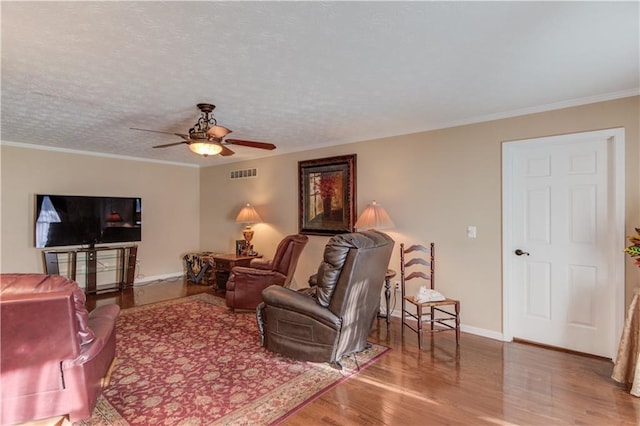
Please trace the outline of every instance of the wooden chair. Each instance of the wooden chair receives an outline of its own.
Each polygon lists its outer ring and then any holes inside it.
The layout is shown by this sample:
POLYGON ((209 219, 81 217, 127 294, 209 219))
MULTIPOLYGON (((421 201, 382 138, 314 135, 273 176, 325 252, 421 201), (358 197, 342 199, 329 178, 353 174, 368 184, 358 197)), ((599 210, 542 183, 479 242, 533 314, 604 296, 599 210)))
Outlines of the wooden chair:
POLYGON ((425 302, 421 303, 416 300, 413 294, 417 291, 420 286, 426 284, 428 288, 435 289, 434 259, 435 255, 434 243, 431 243, 429 248, 419 245, 413 245, 406 249, 404 244, 400 244, 401 272, 402 318, 402 337, 406 326, 418 334, 418 347, 422 348, 422 333, 426 331, 432 333, 447 331, 456 331, 456 345, 459 345, 460 331, 460 322, 459 318, 460 308, 460 301, 447 298, 441 301, 425 302), (417 283, 422 279, 426 283, 414 286, 412 295, 407 294, 407 282, 412 280, 417 283), (418 323, 415 327, 406 320, 410 317, 418 323), (409 273, 407 272, 407 268, 417 268, 409 273), (429 324, 428 329, 423 327, 425 323, 429 324), (415 309, 407 310, 408 305, 415 309))

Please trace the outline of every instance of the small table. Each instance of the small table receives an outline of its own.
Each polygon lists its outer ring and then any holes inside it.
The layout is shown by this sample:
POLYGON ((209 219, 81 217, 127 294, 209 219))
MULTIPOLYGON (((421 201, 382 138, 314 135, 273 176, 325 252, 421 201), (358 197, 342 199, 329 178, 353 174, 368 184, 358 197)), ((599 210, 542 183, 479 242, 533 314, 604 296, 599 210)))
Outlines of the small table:
POLYGON ((218 289, 222 290, 226 290, 226 284, 233 266, 249 266, 252 259, 262 257, 260 256, 253 256, 230 254, 207 252, 198 252, 196 253, 189 253, 184 256, 186 267, 188 280, 197 284, 212 285, 214 280, 218 289))
POLYGON ((379 314, 378 317, 382 317, 386 318, 387 329, 389 329, 390 324, 391 320, 390 303, 391 291, 391 279, 396 276, 396 271, 388 268, 385 277, 385 288, 386 310, 386 315, 379 314))
POLYGON ((226 284, 230 275, 232 268, 236 266, 241 266, 246 267, 250 265, 251 260, 252 260, 263 256, 254 256, 231 254, 213 254, 212 257, 216 285, 219 290, 226 290, 226 284))
POLYGON ((192 253, 188 253, 183 257, 187 274, 187 280, 194 283, 199 284, 204 280, 204 285, 212 285, 211 276, 213 263, 212 252, 194 252, 192 253))

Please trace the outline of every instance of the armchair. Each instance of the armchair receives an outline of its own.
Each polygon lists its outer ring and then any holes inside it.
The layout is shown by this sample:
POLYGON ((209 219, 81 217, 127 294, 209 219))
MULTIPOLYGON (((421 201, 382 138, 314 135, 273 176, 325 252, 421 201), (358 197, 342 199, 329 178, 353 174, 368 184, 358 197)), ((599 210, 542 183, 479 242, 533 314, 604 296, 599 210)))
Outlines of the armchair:
POLYGON ((120 309, 116 304, 101 306, 89 314, 85 307, 85 294, 75 282, 65 277, 36 274, 0 274, 0 380, 2 384, 0 407, 0 425, 12 424, 67 414, 70 422, 81 420, 90 416, 102 389, 106 384, 115 356, 115 322, 120 309))
POLYGON ((294 291, 283 287, 271 286, 265 289, 262 294, 264 302, 257 307, 257 318, 262 343, 267 349, 296 359, 314 362, 328 362, 338 364, 342 356, 361 351, 367 347, 367 339, 379 308, 382 287, 394 244, 393 240, 386 234, 374 230, 362 232, 337 235, 330 239, 325 248, 323 261, 317 271, 315 291, 294 291))
POLYGON ((255 309, 262 300, 261 291, 271 285, 290 287, 300 255, 308 240, 307 236, 298 234, 285 237, 279 244, 272 260, 265 260, 257 258, 252 260, 248 268, 237 266, 233 268, 226 286, 226 305, 232 309, 255 309))

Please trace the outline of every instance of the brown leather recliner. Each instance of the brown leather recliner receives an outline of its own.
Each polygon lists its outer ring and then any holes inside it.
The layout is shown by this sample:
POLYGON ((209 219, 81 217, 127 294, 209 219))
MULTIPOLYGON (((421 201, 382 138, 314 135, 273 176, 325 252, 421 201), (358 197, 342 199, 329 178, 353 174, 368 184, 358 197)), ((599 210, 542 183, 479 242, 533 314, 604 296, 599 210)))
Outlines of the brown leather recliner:
POLYGON ((75 282, 65 277, 36 274, 1 274, 0 279, 0 339, 1 425, 11 424, 63 415, 67 415, 71 422, 90 417, 115 358, 116 337, 115 332, 115 322, 120 310, 115 304, 101 306, 89 314, 85 307, 85 295, 75 282))
POLYGON ((386 234, 376 231, 366 231, 357 233, 341 234, 331 238, 325 248, 323 261, 318 270, 315 291, 297 291, 275 286, 268 287, 262 294, 264 301, 257 309, 257 318, 263 345, 269 350, 300 360, 336 363, 345 355, 362 351, 367 347, 367 338, 379 309, 381 290, 394 245, 394 241, 386 234))
POLYGON ((279 244, 272 260, 265 260, 257 258, 252 260, 249 267, 234 267, 226 285, 226 305, 232 309, 247 309, 254 310, 262 301, 262 290, 271 285, 290 287, 300 255, 308 240, 308 236, 298 234, 285 237, 279 244))

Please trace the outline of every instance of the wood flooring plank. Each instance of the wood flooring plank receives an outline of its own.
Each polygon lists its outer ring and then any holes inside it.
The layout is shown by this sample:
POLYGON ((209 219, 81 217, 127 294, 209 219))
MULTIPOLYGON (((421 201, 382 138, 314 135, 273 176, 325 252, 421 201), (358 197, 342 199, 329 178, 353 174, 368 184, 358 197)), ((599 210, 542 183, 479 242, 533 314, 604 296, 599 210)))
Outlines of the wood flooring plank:
MULTIPOLYGON (((640 425, 640 398, 631 397, 626 388, 610 379, 613 366, 611 361, 548 349, 523 343, 508 343, 463 333, 458 347, 453 333, 442 333, 425 337, 422 350, 418 350, 416 333, 407 331, 402 339, 399 318, 394 317, 388 332, 383 318, 375 322, 369 341, 390 347, 390 351, 370 366, 302 408, 284 421, 284 425, 374 425, 498 425, 502 426, 519 425, 640 425)), ((91 310, 99 303, 118 303, 123 308, 214 290, 210 287, 186 283, 182 280, 170 280, 127 290, 121 294, 88 296, 87 306, 91 310), (144 292, 144 296, 136 296, 136 292, 144 292)))

